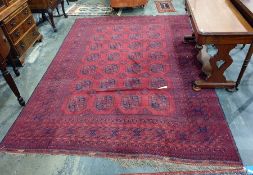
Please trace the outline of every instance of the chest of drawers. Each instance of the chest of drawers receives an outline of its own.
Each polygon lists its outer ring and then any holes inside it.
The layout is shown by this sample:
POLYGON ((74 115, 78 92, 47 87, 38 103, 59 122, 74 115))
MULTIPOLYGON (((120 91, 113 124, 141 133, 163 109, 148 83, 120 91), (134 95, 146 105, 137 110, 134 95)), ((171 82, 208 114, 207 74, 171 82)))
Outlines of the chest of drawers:
POLYGON ((2 27, 7 38, 11 46, 11 52, 14 57, 15 61, 21 65, 24 61, 26 51, 37 41, 41 40, 43 36, 39 33, 37 28, 33 17, 26 0, 7 0, 5 9, 3 9, 0 13, 0 20, 3 27, 2 27))

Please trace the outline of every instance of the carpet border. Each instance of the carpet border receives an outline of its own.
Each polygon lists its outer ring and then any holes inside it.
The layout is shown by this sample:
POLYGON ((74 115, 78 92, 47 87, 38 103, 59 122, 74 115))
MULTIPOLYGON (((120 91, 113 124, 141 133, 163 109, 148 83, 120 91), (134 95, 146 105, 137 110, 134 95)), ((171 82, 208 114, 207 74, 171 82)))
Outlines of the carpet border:
POLYGON ((103 158, 124 159, 148 160, 161 161, 171 163, 188 165, 203 166, 227 166, 232 167, 243 168, 243 165, 239 162, 225 161, 195 160, 183 159, 171 157, 160 156, 148 154, 125 154, 119 153, 105 152, 83 151, 69 150, 46 149, 16 149, 6 148, 6 150, 4 146, 0 148, 0 152, 7 153, 29 154, 37 154, 58 155, 63 155, 67 156, 71 155, 82 156, 92 157, 103 158))

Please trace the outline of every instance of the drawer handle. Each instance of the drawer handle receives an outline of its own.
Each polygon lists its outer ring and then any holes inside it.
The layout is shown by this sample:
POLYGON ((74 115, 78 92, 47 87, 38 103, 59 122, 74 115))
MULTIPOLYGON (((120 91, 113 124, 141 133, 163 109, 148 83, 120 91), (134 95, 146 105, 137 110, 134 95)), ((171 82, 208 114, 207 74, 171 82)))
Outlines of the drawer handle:
POLYGON ((13 22, 12 20, 10 24, 12 27, 16 26, 16 23, 14 19, 13 22))
POLYGON ((17 37, 21 36, 20 35, 20 32, 18 31, 13 34, 17 37))
POLYGON ((21 43, 20 46, 23 50, 25 48, 25 44, 23 43, 21 43))
POLYGON ((30 20, 32 19, 28 20, 27 24, 30 25, 32 24, 32 20, 30 20))

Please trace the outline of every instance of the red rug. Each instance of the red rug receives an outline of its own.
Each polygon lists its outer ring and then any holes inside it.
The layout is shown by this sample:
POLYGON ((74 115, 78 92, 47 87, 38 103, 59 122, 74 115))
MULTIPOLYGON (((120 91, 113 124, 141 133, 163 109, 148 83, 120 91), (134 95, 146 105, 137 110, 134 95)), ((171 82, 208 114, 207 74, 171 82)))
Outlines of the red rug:
POLYGON ((187 16, 165 16, 163 17, 109 17, 82 19, 76 21, 55 58, 27 104, 1 143, 1 150, 46 153, 96 154, 109 156, 166 157, 172 160, 184 160, 184 161, 229 163, 231 165, 241 165, 238 153, 217 97, 214 90, 204 90, 197 93, 191 90, 192 80, 197 79, 200 72, 200 66, 196 60, 196 52, 193 45, 182 44, 183 36, 191 33, 189 21, 187 16))

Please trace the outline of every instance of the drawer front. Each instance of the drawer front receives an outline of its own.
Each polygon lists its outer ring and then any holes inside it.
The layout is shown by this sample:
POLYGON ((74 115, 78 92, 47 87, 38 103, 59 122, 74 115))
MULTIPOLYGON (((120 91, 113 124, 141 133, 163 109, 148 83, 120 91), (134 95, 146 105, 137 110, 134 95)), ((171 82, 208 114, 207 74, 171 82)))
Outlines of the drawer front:
POLYGON ((25 8, 24 8, 14 16, 14 17, 7 21, 4 21, 6 30, 10 33, 13 29, 14 29, 28 17, 31 13, 29 8, 27 7, 29 6, 25 6, 25 8))
POLYGON ((31 27, 35 25, 35 22, 33 16, 31 16, 25 20, 21 25, 10 34, 11 40, 12 38, 13 43, 17 43, 15 42, 24 35, 24 33, 28 31, 31 27))
POLYGON ((27 50, 34 42, 40 34, 38 31, 36 26, 34 26, 20 41, 16 44, 15 45, 16 50, 19 52, 19 55, 23 55, 27 50))

